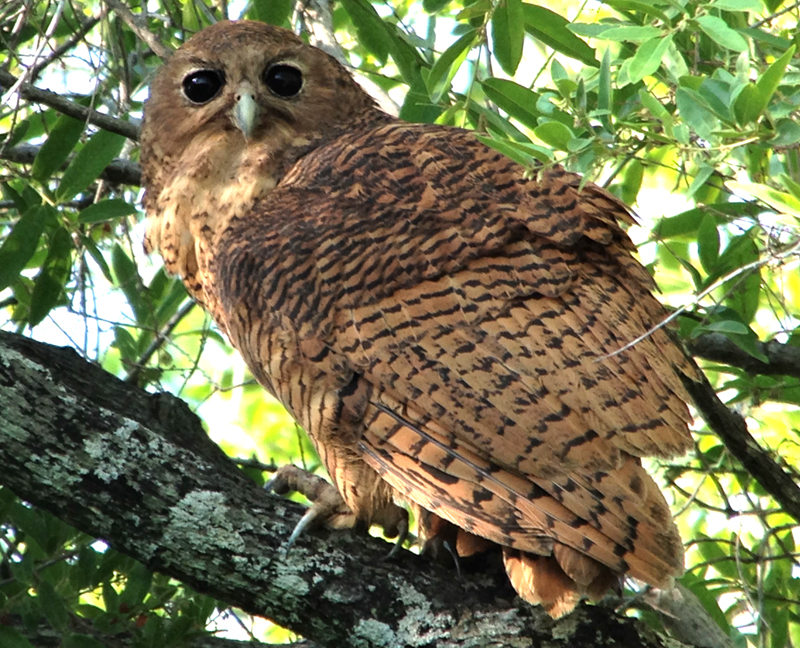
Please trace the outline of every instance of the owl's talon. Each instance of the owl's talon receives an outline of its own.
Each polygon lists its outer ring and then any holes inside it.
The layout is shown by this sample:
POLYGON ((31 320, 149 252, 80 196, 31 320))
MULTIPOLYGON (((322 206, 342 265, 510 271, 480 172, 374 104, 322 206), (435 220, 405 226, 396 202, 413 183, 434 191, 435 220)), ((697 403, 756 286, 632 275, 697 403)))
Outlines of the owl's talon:
POLYGON ((386 557, 387 560, 393 558, 399 552, 409 535, 409 529, 407 517, 404 521, 402 519, 398 525, 398 532, 396 540, 395 540, 392 548, 386 557))
POLYGON ((453 559, 455 566, 458 578, 460 579, 462 576, 459 557, 455 549, 448 540, 444 540, 442 543, 442 547, 450 554, 453 559))
POLYGON ((321 511, 312 505, 305 513, 297 524, 282 548, 286 554, 289 552, 297 539, 309 525, 312 525, 315 520, 319 517, 321 511))

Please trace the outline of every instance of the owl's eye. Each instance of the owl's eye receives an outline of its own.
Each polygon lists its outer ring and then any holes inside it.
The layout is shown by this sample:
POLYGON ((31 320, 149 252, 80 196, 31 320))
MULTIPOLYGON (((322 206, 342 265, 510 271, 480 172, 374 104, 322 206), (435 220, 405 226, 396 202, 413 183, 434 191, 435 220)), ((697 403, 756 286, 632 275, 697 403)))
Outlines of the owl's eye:
POLYGON ((303 83, 303 79, 301 71, 295 67, 284 64, 276 64, 267 69, 264 74, 264 81, 268 88, 276 95, 283 98, 289 98, 298 94, 302 87, 303 83))
POLYGON ((204 104, 211 100, 218 94, 224 83, 224 78, 221 72, 214 70, 198 70, 187 75, 183 80, 183 91, 186 97, 192 102, 196 104, 204 104))

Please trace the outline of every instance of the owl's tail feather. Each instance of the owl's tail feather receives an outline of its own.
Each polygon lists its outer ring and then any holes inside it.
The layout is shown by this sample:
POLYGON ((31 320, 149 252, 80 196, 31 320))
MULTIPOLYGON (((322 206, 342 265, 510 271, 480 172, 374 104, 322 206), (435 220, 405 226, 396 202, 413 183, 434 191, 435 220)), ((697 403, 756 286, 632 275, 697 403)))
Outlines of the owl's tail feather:
POLYGON ((557 543, 552 556, 541 556, 503 546, 503 559, 510 582, 521 597, 530 603, 541 605, 550 616, 557 619, 571 612, 582 598, 587 597, 593 600, 598 600, 619 581, 619 575, 609 568, 564 545, 557 543))

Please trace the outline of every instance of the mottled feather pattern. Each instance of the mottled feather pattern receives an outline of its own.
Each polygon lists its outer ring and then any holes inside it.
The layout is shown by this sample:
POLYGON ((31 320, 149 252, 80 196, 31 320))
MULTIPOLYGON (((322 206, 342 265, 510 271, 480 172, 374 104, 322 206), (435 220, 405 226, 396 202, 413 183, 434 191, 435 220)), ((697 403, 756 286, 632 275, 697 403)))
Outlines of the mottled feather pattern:
MULTIPOLYGON (((259 96, 261 119, 249 141, 222 120, 205 115, 190 143, 153 128, 163 113, 192 115, 195 108, 168 101, 168 81, 157 80, 146 113, 143 151, 151 241, 228 334, 261 384, 278 397, 310 435, 340 494, 356 518, 397 530, 402 524, 401 500, 417 508, 421 535, 430 547, 447 540, 463 556, 500 544, 511 581, 521 595, 557 616, 568 612, 582 596, 599 597, 624 574, 664 587, 682 570, 683 549, 665 499, 639 461, 644 457, 669 457, 689 449, 687 397, 679 375, 694 377, 696 369, 663 329, 620 354, 620 348, 657 324, 663 315, 651 277, 632 255, 634 247, 621 226, 634 222, 626 207, 610 193, 558 167, 527 171, 461 129, 401 122, 381 113, 333 60, 277 28, 244 22, 213 26, 186 45, 194 63, 205 57, 233 80, 284 58, 304 72, 304 87, 283 103, 266 92, 259 96), (217 45, 230 39, 250 44, 243 62, 217 45), (320 105, 330 96, 338 108, 320 116, 320 105)), ((232 118, 228 89, 201 110, 232 118)), ((180 50, 159 78, 182 72, 180 50)))

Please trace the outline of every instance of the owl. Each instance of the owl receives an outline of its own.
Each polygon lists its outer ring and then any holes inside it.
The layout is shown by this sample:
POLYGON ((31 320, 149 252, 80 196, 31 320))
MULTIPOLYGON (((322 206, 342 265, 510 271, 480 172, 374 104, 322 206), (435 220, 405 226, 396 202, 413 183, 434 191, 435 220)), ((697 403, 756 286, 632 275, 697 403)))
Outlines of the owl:
POLYGON ((683 568, 683 547, 665 498, 641 463, 642 457, 674 457, 690 448, 688 397, 681 380, 696 378, 694 366, 663 328, 620 353, 614 353, 655 326, 665 316, 650 275, 633 256, 634 247, 623 228, 634 221, 625 205, 607 191, 557 166, 527 169, 480 142, 471 131, 445 126, 407 123, 382 112, 339 62, 285 30, 252 21, 216 23, 188 40, 159 71, 146 104, 141 148, 147 219, 146 247, 160 252, 169 271, 180 276, 192 296, 210 312, 261 385, 279 399, 312 440, 334 484, 321 483, 292 466, 279 471, 274 484, 303 491, 314 501, 298 530, 312 520, 335 528, 377 523, 390 535, 405 533, 410 506, 426 547, 444 547, 460 558, 499 547, 515 591, 556 618, 570 611, 582 597, 597 599, 626 575, 658 587, 668 587, 683 568))

